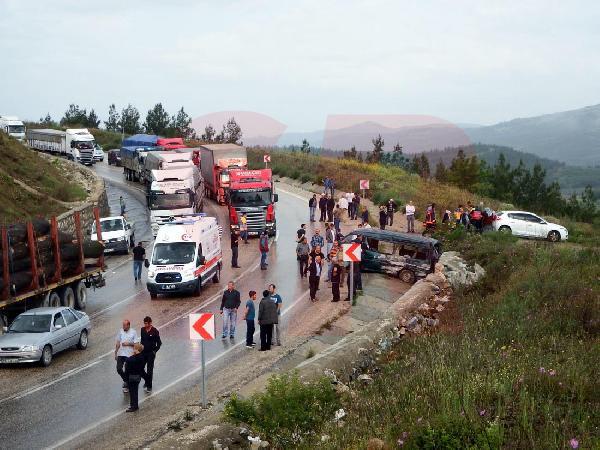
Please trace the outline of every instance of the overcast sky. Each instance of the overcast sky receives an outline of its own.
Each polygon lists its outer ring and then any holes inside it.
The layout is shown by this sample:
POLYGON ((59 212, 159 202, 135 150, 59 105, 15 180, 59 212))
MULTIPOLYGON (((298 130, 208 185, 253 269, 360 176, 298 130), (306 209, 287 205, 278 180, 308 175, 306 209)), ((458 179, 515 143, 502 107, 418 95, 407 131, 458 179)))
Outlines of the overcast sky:
POLYGON ((131 102, 144 114, 155 102, 162 102, 171 114, 182 105, 192 117, 224 110, 249 110, 269 115, 296 131, 323 129, 328 114, 428 114, 454 122, 487 123, 600 104, 600 3, 596 1, 412 1, 240 0, 126 0, 0 0, 0 113, 35 119, 48 112, 58 120, 70 102, 94 109, 105 120, 110 102, 120 108, 131 102))

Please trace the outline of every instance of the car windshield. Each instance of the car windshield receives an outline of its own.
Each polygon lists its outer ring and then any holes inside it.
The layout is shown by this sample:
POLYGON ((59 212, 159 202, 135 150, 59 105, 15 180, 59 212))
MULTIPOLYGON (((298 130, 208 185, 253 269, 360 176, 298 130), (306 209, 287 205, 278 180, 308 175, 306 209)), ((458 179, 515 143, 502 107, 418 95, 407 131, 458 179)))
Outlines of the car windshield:
POLYGON ((191 196, 189 192, 183 192, 185 193, 166 194, 152 193, 150 201, 150 208, 154 210, 176 209, 181 208, 187 208, 192 206, 191 196))
POLYGON ((9 133, 24 133, 25 131, 25 126, 23 125, 10 125, 8 126, 9 130, 9 133))
POLYGON ((186 264, 191 262, 194 260, 196 244, 191 242, 177 242, 173 243, 161 243, 155 244, 152 259, 152 264, 158 265, 177 264, 186 264))
POLYGON ((268 190, 256 191, 231 191, 230 196, 231 204, 234 206, 268 206, 271 202, 271 191, 267 189, 268 190))
POLYGON ((14 333, 40 333, 49 332, 52 316, 50 315, 42 315, 25 314, 17 316, 9 328, 9 332, 14 333))
POLYGON ((123 229, 123 224, 122 219, 116 219, 102 220, 101 223, 101 231, 104 232, 122 231, 123 229))

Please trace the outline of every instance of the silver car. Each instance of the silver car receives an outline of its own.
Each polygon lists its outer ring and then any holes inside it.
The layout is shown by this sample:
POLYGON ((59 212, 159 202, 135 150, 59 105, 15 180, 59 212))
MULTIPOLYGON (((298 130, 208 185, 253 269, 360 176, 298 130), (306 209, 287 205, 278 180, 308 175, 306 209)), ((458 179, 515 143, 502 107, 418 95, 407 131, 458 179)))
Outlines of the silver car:
POLYGON ((87 349, 89 332, 91 328, 91 323, 87 314, 67 307, 45 307, 32 309, 17 316, 9 327, 5 329, 5 334, 0 337, 0 363, 15 363, 38 362, 44 366, 50 365, 54 354, 74 346, 80 349, 87 349))

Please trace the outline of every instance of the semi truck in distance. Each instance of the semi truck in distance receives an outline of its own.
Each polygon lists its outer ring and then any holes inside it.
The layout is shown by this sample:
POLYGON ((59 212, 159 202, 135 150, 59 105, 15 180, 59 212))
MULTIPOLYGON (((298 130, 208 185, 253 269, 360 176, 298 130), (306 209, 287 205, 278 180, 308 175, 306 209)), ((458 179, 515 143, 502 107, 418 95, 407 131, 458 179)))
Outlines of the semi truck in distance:
POLYGON ((146 182, 148 177, 144 171, 145 159, 149 152, 186 148, 182 138, 164 138, 154 135, 138 134, 129 137, 123 140, 120 155, 125 177, 129 181, 146 182))
POLYGON ((26 132, 27 142, 30 148, 40 151, 48 152, 58 154, 74 161, 77 161, 85 165, 92 165, 94 162, 94 149, 96 144, 94 137, 86 128, 82 129, 66 129, 66 131, 50 129, 28 129, 26 132))
POLYGON ((188 148, 165 151, 149 152, 146 156, 142 173, 143 181, 149 185, 152 178, 152 170, 164 170, 176 168, 183 168, 192 167, 197 168, 195 163, 198 159, 193 157, 197 154, 198 149, 188 148))
POLYGON ((149 261, 147 288, 153 300, 160 294, 179 293, 186 293, 199 296, 203 285, 212 280, 215 284, 219 282, 222 260, 220 233, 216 218, 212 217, 206 217, 203 213, 179 217, 178 220, 161 227, 155 240, 149 261))
POLYGON ((214 200, 219 204, 226 204, 230 180, 229 172, 233 169, 247 169, 247 153, 245 147, 235 144, 210 144, 200 146, 200 163, 201 171, 205 184, 205 196, 214 200))
POLYGON ((240 219, 242 214, 246 214, 248 235, 257 235, 264 230, 271 236, 276 235, 276 223, 275 204, 278 200, 278 195, 274 191, 274 186, 271 169, 249 170, 239 170, 235 169, 229 171, 230 181, 228 196, 229 217, 231 230, 239 230, 240 219))
POLYGON ((20 141, 24 141, 26 128, 23 122, 15 116, 0 115, 0 130, 4 132, 10 136, 20 141))
POLYGON ((203 206, 204 190, 202 177, 196 166, 182 168, 175 168, 164 170, 152 170, 152 179, 148 196, 148 206, 150 210, 151 227, 153 236, 156 236, 161 226, 174 220, 178 216, 202 212, 203 206))

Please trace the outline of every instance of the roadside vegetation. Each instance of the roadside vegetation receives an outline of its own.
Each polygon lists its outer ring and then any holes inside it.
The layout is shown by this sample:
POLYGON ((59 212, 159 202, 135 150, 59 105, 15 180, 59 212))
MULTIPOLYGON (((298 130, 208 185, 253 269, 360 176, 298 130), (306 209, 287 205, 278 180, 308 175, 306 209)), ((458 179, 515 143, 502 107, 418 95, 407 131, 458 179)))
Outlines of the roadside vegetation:
POLYGON ((81 186, 66 179, 63 173, 55 163, 30 150, 15 140, 0 132, 0 192, 2 192, 2 201, 0 201, 0 223, 7 223, 24 220, 36 216, 46 216, 63 212, 65 208, 51 199, 55 199, 67 202, 83 200, 86 196, 86 192, 81 186), (40 196, 26 191, 13 180, 18 180, 39 192, 40 196))
MULTIPOLYGON (((295 431, 297 439, 285 448, 366 448, 371 438, 381 439, 391 448, 429 449, 564 448, 598 448, 600 444, 600 303, 600 251, 598 247, 553 245, 545 242, 518 241, 512 237, 498 234, 474 235, 455 232, 444 237, 446 248, 458 250, 471 262, 478 262, 487 270, 484 278, 470 289, 455 292, 450 307, 444 313, 437 333, 407 337, 379 358, 379 372, 369 386, 351 385, 351 391, 332 400, 328 395, 302 403, 302 418, 311 417, 309 431, 298 431, 296 423, 279 422, 277 427, 269 425, 261 407, 273 393, 260 394, 245 402, 233 399, 224 411, 229 420, 246 423, 273 443, 295 431), (345 416, 337 421, 329 408, 329 403, 344 410, 345 416)), ((298 389, 310 390, 323 385, 323 380, 299 385, 291 379, 278 378, 278 383, 288 383, 277 390, 285 393, 284 401, 269 413, 285 417, 288 410, 298 411, 294 392, 298 389)))

